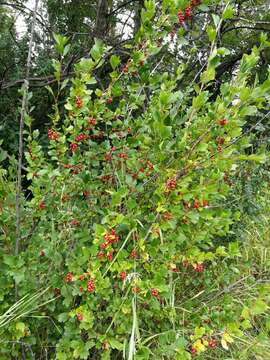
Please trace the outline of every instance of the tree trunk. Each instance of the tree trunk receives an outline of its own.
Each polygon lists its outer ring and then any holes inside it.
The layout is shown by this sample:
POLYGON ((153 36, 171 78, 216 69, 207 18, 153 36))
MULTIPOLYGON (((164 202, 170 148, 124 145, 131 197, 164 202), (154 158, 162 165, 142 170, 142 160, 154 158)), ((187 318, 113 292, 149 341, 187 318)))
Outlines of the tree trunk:
POLYGON ((97 10, 96 19, 95 29, 94 33, 97 38, 102 39, 107 35, 108 27, 107 21, 108 9, 108 0, 98 0, 97 10))

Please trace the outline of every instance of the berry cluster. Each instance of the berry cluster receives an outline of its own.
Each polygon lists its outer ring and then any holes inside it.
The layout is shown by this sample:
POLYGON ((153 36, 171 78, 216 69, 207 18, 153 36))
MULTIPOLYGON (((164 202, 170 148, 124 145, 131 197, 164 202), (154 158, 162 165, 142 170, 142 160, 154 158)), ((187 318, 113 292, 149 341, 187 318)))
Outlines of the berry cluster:
POLYGON ((75 143, 71 143, 70 145, 70 149, 73 153, 74 152, 77 150, 78 146, 79 145, 75 143))
POLYGON ((51 129, 49 129, 48 132, 48 139, 51 140, 57 140, 59 137, 58 133, 51 129))
POLYGON ((66 283, 71 283, 73 280, 73 274, 70 272, 68 272, 65 278, 66 283))
POLYGON ((92 291, 93 293, 95 289, 94 282, 92 279, 90 279, 87 284, 87 288, 88 292, 92 293, 92 291))
POLYGON ((166 189, 169 193, 169 191, 174 191, 176 187, 176 178, 174 177, 172 178, 167 180, 166 185, 166 189))
POLYGON ((225 126, 230 122, 226 119, 220 119, 218 122, 219 125, 221 126, 225 126))
POLYGON ((112 229, 104 235, 104 240, 106 241, 102 243, 101 246, 102 250, 104 250, 110 245, 114 243, 118 243, 119 241, 119 237, 114 229, 112 229))
POLYGON ((80 134, 78 135, 77 135, 75 139, 77 143, 78 142, 83 142, 89 139, 89 136, 85 134, 80 134))
POLYGON ((83 105, 83 103, 80 97, 81 96, 76 96, 76 102, 75 100, 76 106, 78 109, 82 107, 83 105))

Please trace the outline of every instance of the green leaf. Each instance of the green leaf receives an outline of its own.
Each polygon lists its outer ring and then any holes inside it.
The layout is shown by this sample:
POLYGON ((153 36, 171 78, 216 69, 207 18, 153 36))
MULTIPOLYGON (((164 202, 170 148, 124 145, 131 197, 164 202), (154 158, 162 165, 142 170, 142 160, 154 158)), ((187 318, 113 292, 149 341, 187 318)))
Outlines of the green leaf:
POLYGON ((99 59, 100 59, 103 53, 103 44, 101 40, 97 39, 95 39, 95 43, 91 50, 90 49, 90 53, 92 57, 97 63, 99 59))
POLYGON ((206 71, 202 73, 201 77, 201 81, 205 84, 215 79, 215 71, 214 67, 209 67, 206 71))
POLYGON ((119 57, 115 55, 112 55, 110 58, 110 63, 113 69, 114 71, 118 65, 119 65, 121 61, 119 57))
POLYGON ((261 299, 257 299, 253 305, 250 310, 253 315, 258 315, 262 314, 266 312, 268 308, 267 304, 262 300, 261 299))

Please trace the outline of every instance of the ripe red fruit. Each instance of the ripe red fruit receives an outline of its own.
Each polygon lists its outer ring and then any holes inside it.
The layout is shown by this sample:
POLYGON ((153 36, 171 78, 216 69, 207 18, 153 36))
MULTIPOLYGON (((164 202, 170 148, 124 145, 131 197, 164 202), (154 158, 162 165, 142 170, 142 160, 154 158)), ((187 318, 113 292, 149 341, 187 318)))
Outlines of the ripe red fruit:
POLYGON ((188 6, 185 10, 185 19, 188 21, 189 20, 191 16, 192 10, 190 6, 188 6))
POLYGON ((153 288, 151 290, 151 295, 154 297, 158 297, 158 293, 159 294, 157 289, 153 288))
POLYGON ((194 269, 195 271, 200 273, 204 271, 204 265, 202 264, 196 264, 194 267, 194 269))
POLYGON ((81 99, 80 96, 76 96, 76 106, 77 108, 81 108, 83 104, 81 99))
POLYGON ((74 152, 77 150, 78 146, 79 145, 75 143, 71 143, 70 145, 70 149, 73 153, 74 152))
POLYGON ((92 125, 96 125, 97 122, 95 118, 93 117, 92 116, 89 120, 89 124, 92 125))
POLYGON ((121 152, 119 155, 119 158, 123 159, 127 159, 127 157, 126 153, 121 152))
POLYGON ((87 288, 88 292, 94 292, 95 288, 94 283, 94 281, 90 279, 87 284, 87 288))
POLYGON ((202 202, 202 206, 205 207, 207 207, 209 203, 208 200, 203 200, 202 202))
POLYGON ((73 274, 70 272, 68 272, 65 278, 66 283, 71 283, 73 280, 73 274))
POLYGON ((127 277, 127 273, 124 271, 122 271, 119 276, 120 276, 121 280, 124 281, 127 277))
POLYGON ((103 259, 104 255, 105 254, 101 251, 99 251, 97 256, 100 260, 103 259))
POLYGON ((83 286, 80 286, 79 288, 80 292, 84 292, 84 290, 83 286))
POLYGON ((196 199, 195 198, 194 203, 193 205, 194 209, 198 209, 200 205, 199 201, 200 200, 196 199))
POLYGON ((46 251, 42 250, 40 252, 40 257, 44 257, 45 256, 45 252, 46 251))
POLYGON ((164 220, 169 221, 167 220, 171 220, 173 217, 173 216, 170 212, 165 212, 163 215, 164 220))
POLYGON ((222 152, 222 147, 223 146, 219 145, 217 146, 217 150, 219 153, 222 152))
POLYGON ((183 12, 180 10, 178 12, 178 22, 180 26, 182 26, 184 18, 183 12))
POLYGON ((168 179, 166 185, 166 187, 167 191, 171 191, 175 190, 176 186, 176 178, 174 177, 175 178, 168 179))
POLYGON ((113 100, 112 96, 111 98, 110 96, 107 100, 107 104, 112 104, 113 100))
POLYGON ((77 314, 77 319, 78 321, 82 321, 83 319, 83 315, 80 313, 77 314))
POLYGON ((44 201, 43 201, 39 203, 39 209, 44 210, 46 207, 46 205, 44 201))
POLYGON ((225 139, 222 137, 217 137, 216 139, 216 143, 221 146, 222 145, 225 143, 225 139))
POLYGON ((57 133, 58 132, 56 132, 51 129, 49 129, 48 132, 48 139, 51 140, 57 140, 59 136, 57 133))
POLYGON ((132 250, 131 254, 130 252, 130 257, 134 259, 136 259, 138 255, 136 250, 132 250))
POLYGON ((75 140, 77 141, 75 142, 81 142, 85 141, 90 137, 88 135, 82 134, 78 134, 80 135, 76 136, 75 140))
POLYGON ((196 354, 197 352, 196 348, 195 348, 192 346, 190 350, 192 354, 196 354))
POLYGON ((123 67, 123 72, 126 73, 128 72, 129 68, 127 64, 123 67))
POLYGON ((70 225, 75 226, 79 226, 80 224, 80 222, 78 220, 74 219, 73 218, 70 222, 70 225))
POLYGON ((213 349, 214 347, 215 349, 217 345, 217 341, 215 339, 211 339, 208 343, 208 346, 213 349))
POLYGON ((80 276, 79 274, 79 280, 82 281, 85 279, 85 274, 81 274, 80 276))
POLYGON ((54 292, 55 296, 60 296, 61 294, 61 290, 58 288, 54 288, 54 292))
POLYGON ((228 124, 228 120, 226 119, 222 119, 218 121, 219 125, 224 126, 228 124))
POLYGON ((112 252, 108 252, 107 255, 106 255, 108 260, 111 261, 113 260, 113 256, 112 252))

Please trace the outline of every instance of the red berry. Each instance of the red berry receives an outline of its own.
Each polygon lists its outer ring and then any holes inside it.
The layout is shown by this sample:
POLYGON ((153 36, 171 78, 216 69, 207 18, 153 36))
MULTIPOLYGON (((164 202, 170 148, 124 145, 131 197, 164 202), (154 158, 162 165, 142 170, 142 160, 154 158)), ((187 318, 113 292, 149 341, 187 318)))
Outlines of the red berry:
POLYGON ((60 296, 61 294, 61 290, 58 288, 54 288, 54 292, 55 296, 60 296))
POLYGON ((119 158, 124 159, 128 158, 127 157, 126 153, 121 152, 119 155, 119 158))
POLYGON ((124 271, 122 271, 119 276, 120 276, 121 280, 124 281, 127 277, 127 273, 124 271))
POLYGON ((168 179, 166 185, 166 187, 167 191, 171 191, 175 190, 176 186, 176 178, 174 177, 175 178, 168 179))
POLYGON ((215 339, 211 339, 208 343, 208 346, 211 348, 216 348, 217 344, 217 341, 215 339))
POLYGON ((194 267, 194 269, 195 271, 200 273, 204 271, 204 265, 202 264, 196 264, 194 267))
POLYGON ((197 352, 196 348, 192 346, 190 351, 191 351, 192 354, 196 354, 197 352))
POLYGON ((89 120, 89 124, 92 125, 96 125, 96 123, 97 123, 95 118, 91 117, 89 120))
POLYGON ((56 132, 51 129, 49 129, 48 132, 48 139, 51 140, 57 140, 59 136, 57 133, 58 132, 56 132))
POLYGON ((157 289, 153 288, 151 290, 151 295, 154 297, 158 297, 158 293, 159 294, 157 289))
POLYGON ((106 255, 108 260, 111 261, 113 260, 113 256, 112 252, 108 252, 107 255, 106 255))
POLYGON ((79 226, 80 224, 80 222, 78 220, 74 219, 73 218, 70 222, 70 225, 75 226, 79 226))
POLYGON ((208 204, 208 200, 203 200, 202 205, 203 207, 207 207, 209 203, 208 204))
POLYGON ((88 292, 93 292, 95 290, 94 281, 90 279, 87 284, 87 288, 88 292))
POLYGON ((46 205, 44 201, 43 201, 39 203, 39 209, 44 210, 46 207, 46 205))
POLYGON ((81 108, 83 104, 82 105, 82 101, 80 97, 81 96, 76 96, 76 106, 77 108, 81 108))
POLYGON ((190 19, 192 11, 191 7, 190 6, 186 8, 185 11, 185 19, 188 21, 190 19))
POLYGON ((78 321, 82 321, 83 319, 83 315, 80 313, 77 314, 77 319, 78 321))
POLYGON ((83 286, 80 286, 79 288, 80 292, 84 292, 84 290, 83 286))
POLYGON ((101 244, 101 249, 104 250, 111 244, 109 243, 107 241, 101 244))
POLYGON ((127 64, 123 67, 123 72, 126 73, 128 73, 129 68, 127 64))
POLYGON ((224 126, 228 124, 228 120, 226 119, 223 119, 219 120, 218 124, 219 122, 219 125, 224 126))
POLYGON ((194 209, 198 209, 200 205, 198 198, 197 200, 196 198, 193 205, 194 209))
POLYGON ((70 272, 68 272, 65 278, 66 283, 71 283, 73 280, 73 274, 70 272))
POLYGON ((73 153, 74 152, 77 150, 78 146, 79 145, 75 143, 71 143, 70 145, 70 149, 73 153))
POLYGON ((138 255, 136 250, 132 250, 131 254, 130 252, 130 257, 134 259, 136 259, 138 255))
POLYGON ((171 220, 173 217, 173 216, 170 212, 165 212, 163 215, 164 220, 169 221, 167 220, 171 220))
POLYGON ((180 10, 178 12, 178 22, 180 26, 182 26, 184 18, 183 12, 180 10))
POLYGON ((43 257, 45 256, 45 251, 43 250, 40 251, 40 256, 43 257))
POLYGON ((81 274, 80 276, 79 274, 79 280, 82 281, 85 279, 85 274, 81 274))
POLYGON ((110 96, 107 100, 107 104, 112 104, 113 100, 112 96, 111 98, 110 96))
POLYGON ((99 259, 103 259, 104 255, 105 254, 101 251, 99 251, 97 256, 99 259))
POLYGON ((222 137, 217 137, 216 139, 216 143, 220 146, 224 144, 225 143, 225 139, 222 137))

